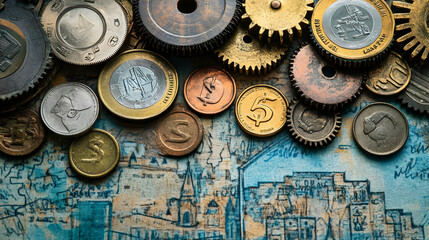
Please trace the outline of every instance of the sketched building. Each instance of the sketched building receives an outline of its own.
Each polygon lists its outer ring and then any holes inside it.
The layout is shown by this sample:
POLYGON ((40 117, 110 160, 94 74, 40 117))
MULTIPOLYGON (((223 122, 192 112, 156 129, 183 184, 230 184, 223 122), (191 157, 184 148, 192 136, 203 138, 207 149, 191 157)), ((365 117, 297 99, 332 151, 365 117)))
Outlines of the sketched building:
POLYGON ((186 172, 184 182, 181 191, 180 199, 179 200, 178 221, 177 225, 184 227, 192 227, 197 225, 196 216, 197 216, 196 199, 195 190, 190 169, 189 163, 188 161, 188 166, 186 172))

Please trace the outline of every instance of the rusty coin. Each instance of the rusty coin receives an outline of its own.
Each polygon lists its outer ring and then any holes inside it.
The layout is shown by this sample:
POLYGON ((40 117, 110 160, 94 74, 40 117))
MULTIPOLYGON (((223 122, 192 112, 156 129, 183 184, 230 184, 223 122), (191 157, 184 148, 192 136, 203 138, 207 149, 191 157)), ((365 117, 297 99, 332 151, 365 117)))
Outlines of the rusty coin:
POLYGON ((39 147, 42 143, 44 139, 45 133, 43 125, 39 115, 33 110, 29 109, 26 109, 21 111, 13 113, 12 115, 5 115, 0 118, 0 151, 6 154, 14 156, 23 156, 27 155, 31 153, 39 147))
POLYGON ((184 107, 178 106, 165 116, 160 122, 157 133, 157 142, 161 155, 179 156, 183 156, 190 153, 196 149, 202 141, 203 131, 203 126, 200 119, 196 115, 189 111, 184 107))
POLYGON ((185 83, 184 90, 184 95, 187 102, 192 109, 203 114, 217 114, 227 109, 231 105, 235 98, 236 94, 236 88, 235 81, 229 73, 218 67, 203 67, 197 69, 190 74, 185 83))

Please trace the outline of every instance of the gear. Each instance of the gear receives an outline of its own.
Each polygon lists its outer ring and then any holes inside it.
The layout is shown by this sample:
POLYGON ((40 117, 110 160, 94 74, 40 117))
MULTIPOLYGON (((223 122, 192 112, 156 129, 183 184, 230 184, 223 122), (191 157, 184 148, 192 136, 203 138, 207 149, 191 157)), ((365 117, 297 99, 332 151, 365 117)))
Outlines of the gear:
POLYGON ((193 55, 201 55, 211 52, 225 42, 234 32, 240 20, 242 9, 240 0, 140 0, 136 0, 133 5, 134 19, 137 25, 139 31, 149 45, 156 50, 169 54, 186 56, 193 55))
POLYGON ((297 99, 294 99, 287 112, 287 125, 292 136, 295 140, 304 145, 311 147, 317 147, 326 145, 332 142, 341 128, 342 120, 339 113, 323 112, 312 107, 304 104, 297 99))
POLYGON ((300 97, 307 102, 319 109, 330 110, 336 110, 351 102, 359 96, 362 90, 362 85, 364 81, 364 76, 358 72, 336 68, 324 60, 311 45, 304 43, 299 50, 295 51, 294 55, 291 60, 289 72, 292 85, 297 90, 300 97))
POLYGON ((0 51, 0 101, 10 101, 34 88, 39 81, 45 76, 51 62, 50 49, 49 42, 41 24, 40 20, 32 9, 28 9, 20 6, 14 1, 5 1, 5 9, 0 11, 0 40, 2 44, 0 51))
POLYGON ((413 59, 419 56, 422 64, 427 60, 429 53, 429 1, 425 0, 402 1, 393 1, 391 6, 398 8, 399 12, 395 11, 394 16, 397 22, 396 29, 398 35, 400 36, 397 40, 397 42, 406 44, 403 48, 406 51, 411 51, 411 58, 413 59))
POLYGON ((302 33, 302 27, 309 24, 309 20, 307 18, 313 9, 313 0, 246 0, 244 4, 243 3, 246 12, 242 17, 243 21, 249 19, 251 22, 249 26, 249 30, 258 32, 260 40, 266 39, 269 45, 273 40, 284 44, 286 39, 292 42, 294 32, 300 37, 302 33))
POLYGON ((313 42, 323 57, 333 64, 349 68, 360 68, 373 66, 384 58, 390 49, 394 34, 394 21, 393 14, 388 5, 382 0, 320 0, 315 7, 312 17, 310 28, 313 42))
POLYGON ((404 105, 411 110, 420 114, 425 114, 429 115, 429 99, 426 97, 429 96, 429 63, 424 64, 426 65, 416 67, 412 69, 411 79, 406 89, 399 95, 399 99, 402 103, 404 105))
POLYGON ((286 47, 277 47, 273 46, 268 48, 252 37, 248 32, 244 25, 240 25, 233 37, 219 49, 215 51, 221 61, 231 69, 242 74, 247 74, 245 75, 265 74, 270 71, 280 63, 285 58, 287 49, 286 47))

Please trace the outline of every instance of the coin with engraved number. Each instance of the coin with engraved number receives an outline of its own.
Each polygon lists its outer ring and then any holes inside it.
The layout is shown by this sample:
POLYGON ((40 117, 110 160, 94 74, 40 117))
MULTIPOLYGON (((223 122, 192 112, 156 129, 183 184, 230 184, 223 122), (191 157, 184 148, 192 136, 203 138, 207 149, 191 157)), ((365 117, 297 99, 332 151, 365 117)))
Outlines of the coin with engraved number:
POLYGON ((393 95, 398 93, 405 89, 410 81, 411 75, 411 69, 406 61, 404 61, 400 55, 395 52, 391 52, 387 58, 375 68, 370 71, 367 78, 366 83, 367 88, 376 94, 381 95, 393 95))
POLYGON ((248 134, 260 137, 265 137, 273 135, 277 133, 282 129, 286 122, 286 115, 289 104, 285 96, 276 88, 269 85, 259 84, 261 85, 255 85, 246 89, 241 93, 236 102, 235 113, 239 126, 248 134))
POLYGON ((162 155, 179 156, 183 156, 188 154, 195 150, 201 144, 203 133, 203 126, 200 119, 193 113, 188 110, 183 106, 179 105, 169 112, 159 123, 157 133, 157 144, 162 155))
POLYGON ((189 75, 185 83, 184 90, 184 95, 187 102, 191 108, 200 113, 205 114, 217 114, 227 109, 231 105, 235 98, 236 94, 236 88, 235 81, 229 73, 218 67, 203 67, 198 69, 197 69, 189 75))
POLYGON ((163 57, 155 53, 145 50, 132 50, 123 53, 114 59, 106 65, 99 76, 98 87, 100 97, 105 106, 113 113, 124 118, 134 120, 141 120, 150 118, 158 115, 165 111, 173 102, 177 94, 178 88, 178 76, 176 71, 172 65, 163 57))
POLYGON ((44 123, 50 130, 59 135, 66 136, 75 136, 80 135, 90 130, 98 116, 99 110, 99 105, 97 97, 93 90, 84 84, 72 82, 68 82, 55 86, 47 92, 41 104, 41 116, 44 123))
POLYGON ((400 150, 405 144, 408 138, 409 130, 408 120, 404 114, 397 108, 391 104, 383 103, 374 103, 362 109, 355 117, 353 121, 353 135, 356 142, 362 149, 369 153, 376 155, 390 155, 400 150))
POLYGON ((60 59, 71 64, 82 65, 88 65, 100 63, 110 58, 120 49, 126 38, 128 29, 126 13, 120 4, 114 0, 94 0, 90 1, 84 0, 69 0, 65 1, 59 0, 53 0, 45 8, 42 15, 42 22, 51 44, 54 54, 60 59))
POLYGON ((38 114, 34 111, 30 109, 26 109, 12 113, 14 114, 0 116, 0 151, 13 156, 22 156, 27 155, 35 151, 42 143, 44 139, 45 133, 43 124, 38 114))
POLYGON ((410 82, 406 89, 399 95, 399 100, 410 109, 418 113, 423 114, 429 114, 429 63, 426 63, 426 65, 415 67, 412 69, 412 73, 410 82))
POLYGON ((119 161, 120 153, 119 146, 115 138, 111 134, 106 131, 98 129, 94 129, 83 136, 73 141, 69 150, 69 156, 70 164, 77 173, 85 177, 92 178, 102 177, 107 175, 115 168, 119 161))

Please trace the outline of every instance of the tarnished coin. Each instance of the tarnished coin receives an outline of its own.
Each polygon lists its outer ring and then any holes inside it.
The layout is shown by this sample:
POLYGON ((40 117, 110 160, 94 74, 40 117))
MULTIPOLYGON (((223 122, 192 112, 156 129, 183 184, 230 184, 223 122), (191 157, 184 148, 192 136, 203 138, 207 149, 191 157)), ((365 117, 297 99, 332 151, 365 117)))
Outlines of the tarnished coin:
POLYGON ((83 84, 74 82, 68 82, 55 86, 47 92, 41 104, 41 116, 44 123, 50 130, 59 135, 66 136, 76 136, 84 133, 91 129, 98 116, 99 110, 99 105, 97 97, 91 88, 83 84))
POLYGON ((65 1, 59 0, 54 0, 47 5, 42 15, 42 22, 51 44, 54 54, 60 59, 66 62, 78 65, 88 65, 100 63, 110 58, 120 49, 126 38, 128 28, 126 14, 124 10, 120 4, 114 0, 69 0, 65 1))
POLYGON ((410 82, 406 89, 400 94, 399 98, 403 104, 407 106, 410 109, 414 111, 422 114, 424 113, 429 114, 429 63, 426 63, 426 65, 412 68, 412 74, 410 82))
POLYGON ((240 127, 248 134, 260 137, 265 137, 273 135, 277 133, 282 129, 286 122, 286 115, 289 104, 285 96, 276 88, 269 85, 260 84, 248 88, 241 93, 236 102, 235 114, 240 127))
POLYGON ((178 76, 176 71, 172 65, 163 57, 155 53, 144 50, 131 50, 120 55, 107 64, 102 71, 99 77, 98 86, 100 97, 105 106, 113 113, 124 118, 134 120, 141 120, 150 118, 158 115, 165 111, 173 102, 177 94, 178 88, 178 76))
POLYGON ((230 106, 234 100, 236 95, 236 88, 235 81, 229 73, 218 67, 203 67, 198 69, 197 69, 189 75, 185 83, 184 90, 184 95, 187 102, 191 108, 200 113, 205 114, 216 114, 222 112, 230 106))
POLYGON ((362 109, 355 117, 353 121, 353 135, 355 140, 360 147, 367 152, 376 155, 387 155, 392 154, 400 150, 405 144, 408 138, 409 130, 408 120, 402 112, 391 104, 383 103, 374 103, 362 109))
POLYGON ((405 89, 410 81, 411 75, 411 69, 406 61, 404 61, 400 55, 395 52, 391 52, 387 58, 380 64, 369 72, 368 77, 366 81, 366 85, 368 89, 375 93, 379 95, 393 95, 398 93, 405 89))
POLYGON ((119 146, 115 138, 109 133, 103 130, 98 129, 94 129, 83 136, 73 141, 69 150, 69 159, 71 165, 76 172, 85 177, 91 178, 102 177, 107 175, 115 168, 118 163, 120 155, 120 151, 119 146))
POLYGON ((157 143, 161 154, 173 156, 182 156, 190 153, 196 149, 201 143, 203 134, 203 126, 200 119, 194 114, 183 107, 181 106, 175 108, 164 117, 159 123, 157 133, 157 143))
POLYGON ((38 114, 34 111, 30 109, 26 109, 9 115, 0 116, 0 151, 13 156, 23 156, 31 153, 39 147, 42 143, 44 139, 45 133, 43 124, 38 114))

